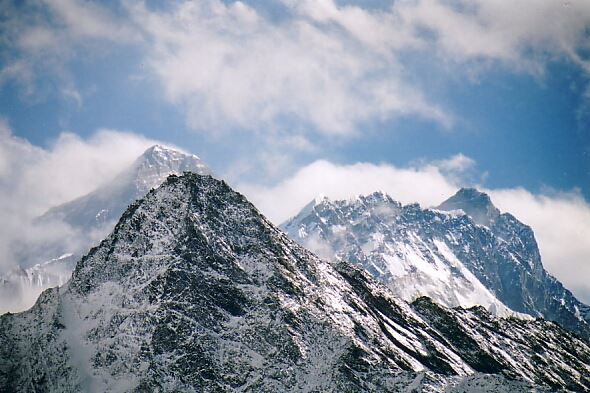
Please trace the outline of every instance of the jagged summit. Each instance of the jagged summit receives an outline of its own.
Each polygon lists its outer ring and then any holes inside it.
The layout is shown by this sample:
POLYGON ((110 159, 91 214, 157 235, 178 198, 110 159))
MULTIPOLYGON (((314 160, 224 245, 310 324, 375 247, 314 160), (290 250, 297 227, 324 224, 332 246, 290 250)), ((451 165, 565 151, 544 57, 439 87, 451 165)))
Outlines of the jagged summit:
MULTIPOLYGON (((359 203, 369 205, 381 203, 397 203, 386 192, 382 191, 376 191, 367 195, 360 194, 350 198, 345 202, 349 203, 359 203)), ((316 206, 327 205, 332 205, 336 203, 342 203, 342 200, 334 199, 322 193, 320 193, 311 200, 302 210, 308 210, 316 206)))
POLYGON ((489 226, 494 223, 500 214, 500 212, 493 204, 489 196, 485 193, 481 192, 474 188, 461 188, 458 192, 438 206, 437 209, 447 211, 458 210, 462 210, 473 219, 474 222, 479 225, 489 226))
POLYGON ((298 216, 302 213, 312 211, 314 208, 319 210, 339 208, 339 206, 346 205, 354 206, 360 209, 363 208, 374 209, 380 206, 389 205, 397 207, 401 207, 401 203, 395 200, 384 191, 376 191, 367 195, 360 194, 345 200, 333 199, 321 193, 317 196, 306 205, 302 209, 298 216))
POLYGON ((336 261, 348 261, 363 268, 389 287, 398 296, 410 302, 420 296, 427 296, 446 307, 481 305, 496 315, 525 314, 554 321, 590 340, 590 307, 582 303, 556 279, 543 268, 540 252, 532 229, 508 213, 500 213, 486 194, 473 189, 466 188, 460 190, 437 209, 422 209, 418 204, 402 205, 379 193, 350 200, 330 201, 304 210, 280 226, 290 237, 325 258, 336 261), (458 210, 468 214, 449 214, 443 210, 458 210))
POLYGON ((382 191, 346 200, 327 200, 315 205, 310 204, 296 216, 281 226, 292 238, 321 256, 330 260, 350 262, 363 268, 386 285, 398 296, 409 302, 421 296, 428 296, 446 307, 482 305, 497 315, 518 315, 501 301, 489 290, 459 260, 447 243, 444 232, 436 239, 425 239, 425 234, 446 229, 457 220, 454 216, 421 209, 418 204, 403 205, 382 191))

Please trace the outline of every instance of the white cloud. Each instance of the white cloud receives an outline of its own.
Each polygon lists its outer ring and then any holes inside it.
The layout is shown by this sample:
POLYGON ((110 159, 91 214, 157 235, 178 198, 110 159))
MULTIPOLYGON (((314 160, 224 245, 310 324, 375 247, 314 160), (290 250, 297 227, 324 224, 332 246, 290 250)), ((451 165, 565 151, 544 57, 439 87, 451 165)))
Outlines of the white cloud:
POLYGON ((81 94, 76 88, 70 87, 63 87, 62 92, 63 96, 72 100, 77 106, 79 109, 83 104, 83 99, 81 94))
POLYGON ((236 187, 242 192, 274 222, 278 224, 297 213, 300 209, 318 195, 324 195, 334 199, 345 199, 361 194, 367 194, 378 190, 382 190, 403 203, 410 203, 417 202, 425 206, 431 206, 439 203, 457 190, 458 185, 446 177, 437 166, 428 164, 418 167, 399 168, 391 165, 383 164, 360 163, 349 165, 339 165, 321 160, 308 165, 299 170, 292 176, 280 182, 276 186, 267 187, 253 184, 237 183, 236 187))
POLYGON ((128 165, 154 142, 134 134, 108 130, 99 131, 86 140, 72 134, 64 133, 47 149, 40 148, 12 135, 6 121, 2 120, 0 124, 0 216, 3 220, 0 226, 0 271, 23 263, 42 262, 33 260, 36 256, 53 257, 51 247, 60 244, 69 243, 70 249, 77 249, 76 245, 81 239, 63 223, 32 223, 34 218, 45 212, 48 208, 75 198, 91 191, 98 185, 114 177, 120 170, 128 165), (25 255, 30 257, 26 261, 22 260, 25 255))
POLYGON ((459 153, 447 159, 434 162, 434 165, 438 167, 442 170, 450 172, 463 172, 474 167, 476 163, 472 158, 466 156, 461 153, 459 153))
MULTIPOLYGON (((137 41, 139 37, 138 33, 130 26, 106 8, 97 3, 75 0, 43 0, 40 2, 48 7, 56 21, 61 25, 62 29, 61 31, 67 39, 72 40, 97 39, 103 39, 119 43, 128 43, 137 41)), ((41 35, 41 42, 46 35, 41 35)))
POLYGON ((497 62, 519 70, 541 74, 546 63, 555 58, 568 58, 588 70, 588 63, 583 54, 589 49, 590 3, 585 1, 555 2, 522 1, 517 4, 500 0, 447 2, 435 0, 392 2, 389 8, 371 9, 358 5, 339 5, 334 0, 311 1, 283 1, 285 14, 277 21, 241 2, 227 3, 216 0, 185 1, 164 12, 151 10, 142 3, 130 7, 130 14, 149 42, 146 56, 148 63, 165 90, 168 101, 186 106, 189 126, 208 131, 237 127, 258 131, 275 127, 278 123, 307 125, 322 133, 353 136, 365 122, 386 119, 402 115, 416 115, 450 127, 455 119, 443 106, 429 100, 424 92, 408 76, 420 77, 403 66, 403 56, 408 53, 427 54, 447 65, 455 72, 468 73, 470 68, 497 62))
POLYGON ((102 53, 107 53, 112 44, 123 45, 140 44, 141 36, 124 16, 115 14, 98 3, 76 0, 35 0, 20 4, 8 1, 0 5, 0 13, 3 17, 0 21, 0 53, 2 61, 0 65, 0 86, 5 82, 12 80, 19 82, 23 96, 32 97, 39 94, 38 83, 43 78, 50 78, 56 89, 53 93, 62 94, 67 98, 74 99, 78 104, 82 104, 82 97, 71 94, 75 91, 74 78, 70 69, 70 62, 83 57, 87 59, 102 53))
POLYGON ((565 56, 577 62, 588 70, 588 63, 579 54, 588 49, 588 27, 590 23, 590 3, 584 0, 560 1, 544 1, 528 0, 516 2, 497 0, 486 0, 446 2, 434 0, 419 0, 407 2, 398 2, 393 7, 408 27, 418 34, 421 29, 426 32, 427 40, 439 53, 456 61, 487 59, 502 61, 533 70, 537 69, 553 56, 565 56))
POLYGON ((394 56, 381 53, 366 45, 360 45, 346 34, 319 25, 304 17, 290 17, 277 22, 261 16, 252 8, 239 2, 226 5, 220 1, 211 0, 200 2, 182 2, 169 13, 159 13, 142 6, 135 6, 131 12, 137 26, 141 26, 151 43, 147 56, 149 66, 161 82, 169 101, 187 106, 189 124, 195 128, 203 130, 237 127, 252 130, 273 129, 279 121, 287 119, 286 123, 308 124, 321 132, 340 135, 353 133, 359 123, 373 119, 381 119, 403 114, 414 114, 448 125, 452 122, 451 117, 400 78, 400 68, 394 56))
POLYGON ((342 5, 332 0, 281 1, 283 13, 278 19, 263 11, 264 4, 252 7, 242 2, 225 2, 220 0, 182 1, 155 7, 144 1, 122 1, 110 7, 100 3, 75 0, 37 0, 32 6, 18 7, 7 3, 0 10, 7 18, 0 22, 1 39, 12 52, 0 71, 0 81, 14 79, 20 82, 27 94, 33 94, 39 75, 55 74, 61 86, 58 91, 78 102, 84 101, 70 94, 76 87, 66 64, 82 54, 106 53, 111 45, 134 45, 141 59, 148 67, 143 71, 134 71, 134 76, 155 77, 159 81, 168 101, 184 107, 188 124, 194 128, 214 133, 220 130, 240 128, 260 133, 286 126, 303 127, 321 133, 345 136, 359 134, 363 124, 403 115, 421 116, 450 128, 457 114, 449 113, 444 104, 431 101, 426 87, 417 85, 422 76, 404 66, 403 57, 409 53, 431 59, 433 68, 447 67, 452 75, 466 75, 483 65, 503 63, 519 70, 541 74, 547 61, 566 58, 590 71, 587 55, 589 48, 590 2, 584 0, 552 1, 523 0, 517 3, 500 0, 451 1, 435 0, 393 1, 389 6, 370 8, 363 3, 342 5))
MULTIPOLYGON (((322 194, 334 199, 344 199, 381 190, 403 203, 419 202, 423 207, 436 206, 455 193, 462 184, 461 171, 469 172, 474 164, 472 159, 463 155, 457 155, 446 160, 400 168, 384 164, 359 163, 351 165, 340 165, 325 161, 317 161, 304 167, 278 184, 270 187, 249 183, 236 184, 236 188, 242 192, 274 222, 278 225, 295 214, 315 197, 322 194), (455 171, 450 174, 445 172, 445 167, 450 165, 455 171)), ((535 195, 523 189, 485 190, 491 197, 493 202, 504 212, 510 212, 523 222, 533 228, 546 269, 583 300, 590 304, 590 283, 588 279, 590 273, 590 205, 577 193, 548 193, 535 195)))

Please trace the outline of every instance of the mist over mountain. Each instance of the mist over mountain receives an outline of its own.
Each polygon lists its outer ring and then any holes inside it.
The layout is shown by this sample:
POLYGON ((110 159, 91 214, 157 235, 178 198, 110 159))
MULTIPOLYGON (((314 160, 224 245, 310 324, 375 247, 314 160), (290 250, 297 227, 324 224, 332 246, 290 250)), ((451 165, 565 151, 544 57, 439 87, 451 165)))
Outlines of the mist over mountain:
POLYGON ((149 148, 130 165, 110 181, 86 195, 52 208, 36 220, 36 225, 44 227, 66 227, 67 231, 63 238, 32 248, 22 244, 21 260, 17 261, 19 266, 0 276, 0 312, 10 311, 15 312, 29 308, 44 289, 65 283, 69 277, 76 261, 110 232, 121 215, 132 202, 144 196, 150 189, 158 187, 170 174, 181 174, 186 171, 202 174, 210 174, 210 170, 197 156, 159 145, 154 145, 149 148))
POLYGON ((0 393, 173 393, 542 393, 590 391, 590 0, 539 1, 441 0, 268 0, 1 0, 0 9, 0 393))
POLYGON ((226 392, 325 391, 376 392, 412 389, 427 391, 521 391, 563 389, 587 391, 589 384, 590 346, 554 323, 540 320, 498 319, 481 307, 448 309, 422 297, 409 305, 375 282, 369 275, 345 262, 334 265, 303 249, 263 217, 253 205, 221 181, 206 175, 170 176, 165 183, 126 209, 112 233, 78 262, 69 284, 46 291, 30 311, 0 316, 0 385, 9 391, 112 391, 181 391, 226 392))
POLYGON ((186 154, 174 149, 164 147, 160 145, 154 145, 148 149, 128 168, 124 170, 113 180, 86 195, 53 208, 43 215, 39 220, 48 220, 59 219, 82 231, 106 231, 105 235, 110 231, 123 212, 130 203, 143 196, 151 189, 157 187, 171 174, 181 174, 186 171, 201 174, 211 174, 210 170, 197 156, 186 154))

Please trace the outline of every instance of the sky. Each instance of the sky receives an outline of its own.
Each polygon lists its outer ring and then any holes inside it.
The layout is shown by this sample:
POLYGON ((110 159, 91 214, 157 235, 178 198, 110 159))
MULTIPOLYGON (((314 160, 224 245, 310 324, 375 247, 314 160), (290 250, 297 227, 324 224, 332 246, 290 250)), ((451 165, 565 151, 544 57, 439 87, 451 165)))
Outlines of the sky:
POLYGON ((64 234, 33 227, 32 219, 50 207, 80 196, 112 177, 152 143, 163 143, 199 155, 216 173, 245 194, 277 224, 290 217, 318 193, 340 198, 381 189, 405 204, 416 201, 425 206, 435 206, 462 186, 475 186, 489 193, 500 210, 509 211, 534 228, 546 268, 585 301, 590 302, 590 27, 590 1, 550 1, 456 0, 340 1, 134 1, 32 0, 0 2, 0 214, 8 224, 0 235, 0 267, 14 263, 13 245, 15 236, 43 239, 64 234))

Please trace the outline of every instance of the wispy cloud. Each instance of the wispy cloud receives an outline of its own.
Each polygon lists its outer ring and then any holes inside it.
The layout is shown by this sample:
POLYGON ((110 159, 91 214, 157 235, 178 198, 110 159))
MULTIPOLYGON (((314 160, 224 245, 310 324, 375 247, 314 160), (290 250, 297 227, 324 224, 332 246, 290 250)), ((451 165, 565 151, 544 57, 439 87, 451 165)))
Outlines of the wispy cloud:
POLYGON ((433 102, 423 88, 412 82, 421 78, 403 64, 408 53, 431 57, 433 67, 447 66, 455 72, 466 74, 490 64, 502 64, 518 71, 542 74, 546 63, 554 59, 568 59, 588 71, 590 4, 585 0, 557 1, 446 1, 434 0, 396 1, 380 8, 368 8, 363 3, 342 5, 332 0, 282 2, 283 14, 279 19, 262 10, 264 6, 216 0, 182 1, 158 7, 143 1, 127 1, 107 7, 100 3, 75 0, 40 0, 21 5, 6 3, 1 7, 4 55, 0 81, 12 78, 19 81, 27 92, 32 92, 39 73, 55 73, 67 86, 58 90, 67 94, 74 86, 69 74, 68 62, 90 47, 106 53, 111 45, 132 45, 148 68, 140 72, 158 80, 168 101, 184 108, 188 124, 193 128, 208 132, 239 128, 256 132, 288 127, 305 127, 327 135, 359 135, 364 124, 405 115, 419 116, 447 127, 452 125, 457 115, 449 111, 442 102, 433 102))
POLYGON ((297 14, 275 21, 265 18, 243 3, 225 4, 219 1, 184 2, 167 13, 154 12, 144 6, 135 6, 131 12, 137 26, 141 26, 151 43, 146 57, 151 69, 159 79, 170 102, 186 105, 189 124, 198 130, 215 130, 234 127, 252 130, 273 129, 279 124, 307 124, 320 132, 340 135, 353 133, 359 123, 375 118, 386 118, 401 114, 416 114, 447 125, 451 123, 451 117, 402 80, 395 57, 358 42, 349 36, 297 14))
POLYGON ((588 47, 588 33, 587 28, 590 23, 590 4, 584 0, 562 2, 556 1, 539 2, 532 0, 513 2, 490 0, 445 2, 434 0, 420 0, 411 2, 400 2, 394 7, 408 26, 415 32, 424 31, 425 41, 441 54, 457 61, 477 59, 487 59, 503 61, 522 67, 533 69, 540 67, 553 56, 566 56, 585 64, 580 54, 588 47))
POLYGON ((139 44, 141 36, 124 15, 118 15, 97 3, 75 0, 34 0, 25 2, 10 1, 0 4, 0 88, 4 82, 12 80, 20 84, 22 95, 30 98, 37 94, 39 82, 43 78, 50 78, 57 87, 53 93, 58 95, 63 93, 66 97, 72 98, 70 92, 75 90, 74 79, 72 75, 71 62, 82 57, 93 56, 95 52, 108 51, 109 45, 122 45, 139 44))
POLYGON ((78 245, 88 242, 79 236, 92 236, 92 234, 78 234, 62 222, 33 222, 34 218, 45 212, 48 208, 67 201, 91 191, 98 185, 113 178, 119 171, 134 160, 149 146, 155 142, 134 134, 110 130, 102 130, 85 140, 73 134, 64 133, 47 149, 40 148, 12 135, 6 120, 1 120, 0 125, 0 215, 4 223, 0 228, 0 271, 20 264, 37 263, 42 261, 34 258, 52 258, 64 251, 60 247, 70 250, 78 250, 78 245))

